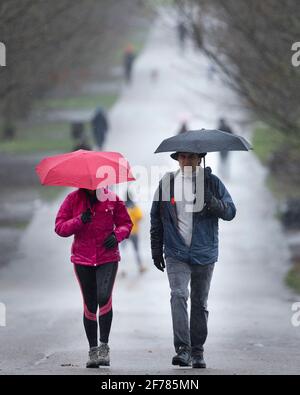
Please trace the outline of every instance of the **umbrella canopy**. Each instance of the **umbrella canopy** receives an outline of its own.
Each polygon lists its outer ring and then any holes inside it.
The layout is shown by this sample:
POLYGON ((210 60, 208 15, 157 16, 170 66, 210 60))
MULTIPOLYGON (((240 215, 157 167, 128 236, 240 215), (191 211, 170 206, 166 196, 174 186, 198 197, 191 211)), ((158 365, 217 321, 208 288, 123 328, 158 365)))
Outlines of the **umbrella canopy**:
POLYGON ((130 166, 127 160, 119 152, 103 152, 80 150, 72 152, 45 158, 36 166, 36 171, 39 177, 41 184, 55 186, 68 186, 95 190, 99 188, 130 181, 136 180, 131 173, 130 166))
POLYGON ((242 137, 237 135, 218 130, 207 130, 203 129, 201 130, 189 131, 164 140, 155 151, 155 153, 166 152, 175 152, 173 151, 181 152, 200 153, 226 151, 248 151, 252 148, 249 142, 242 137))

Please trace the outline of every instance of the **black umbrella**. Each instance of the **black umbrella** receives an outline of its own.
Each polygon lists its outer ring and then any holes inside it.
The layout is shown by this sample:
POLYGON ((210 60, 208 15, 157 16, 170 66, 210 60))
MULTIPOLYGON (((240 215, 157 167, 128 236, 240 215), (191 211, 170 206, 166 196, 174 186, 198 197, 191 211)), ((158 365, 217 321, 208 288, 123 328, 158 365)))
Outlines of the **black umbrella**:
POLYGON ((252 149, 252 147, 248 141, 242 137, 237 135, 218 130, 209 130, 203 129, 201 130, 189 131, 164 140, 155 151, 155 153, 166 152, 175 152, 173 151, 181 152, 200 153, 226 151, 248 151, 252 149))

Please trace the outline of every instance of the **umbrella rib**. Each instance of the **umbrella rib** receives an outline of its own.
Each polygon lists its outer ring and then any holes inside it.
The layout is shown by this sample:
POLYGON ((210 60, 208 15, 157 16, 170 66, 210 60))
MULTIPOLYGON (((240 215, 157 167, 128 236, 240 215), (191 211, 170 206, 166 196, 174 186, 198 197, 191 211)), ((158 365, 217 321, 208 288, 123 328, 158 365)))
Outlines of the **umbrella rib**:
POLYGON ((85 159, 85 161, 87 168, 89 176, 89 180, 90 186, 91 187, 93 188, 93 183, 92 174, 90 166, 89 161, 85 159))

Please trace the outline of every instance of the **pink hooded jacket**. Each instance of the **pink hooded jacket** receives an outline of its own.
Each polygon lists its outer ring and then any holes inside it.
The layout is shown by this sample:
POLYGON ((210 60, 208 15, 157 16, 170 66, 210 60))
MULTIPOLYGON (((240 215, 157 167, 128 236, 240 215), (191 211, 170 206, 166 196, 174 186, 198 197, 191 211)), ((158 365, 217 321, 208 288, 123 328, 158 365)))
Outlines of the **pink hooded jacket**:
POLYGON ((74 235, 74 239, 71 252, 71 261, 74 263, 89 266, 96 266, 111 262, 121 261, 118 246, 109 250, 104 247, 104 241, 113 231, 119 243, 124 239, 129 237, 132 227, 132 223, 124 203, 118 196, 108 189, 104 190, 107 200, 103 201, 98 201, 91 207, 89 200, 84 190, 79 189, 69 194, 64 201, 58 212, 55 223, 55 232, 62 237, 68 237, 74 235), (92 213, 92 222, 84 224, 81 220, 81 215, 90 206, 92 213))

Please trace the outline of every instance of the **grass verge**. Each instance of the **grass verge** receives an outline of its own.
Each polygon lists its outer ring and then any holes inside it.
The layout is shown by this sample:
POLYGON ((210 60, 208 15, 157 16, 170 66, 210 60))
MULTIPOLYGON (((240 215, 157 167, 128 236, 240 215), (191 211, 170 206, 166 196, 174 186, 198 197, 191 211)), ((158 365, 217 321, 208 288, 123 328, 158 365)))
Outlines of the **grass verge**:
POLYGON ((290 272, 287 273, 285 281, 288 286, 296 292, 300 294, 300 262, 296 262, 298 263, 294 263, 293 267, 288 271, 290 272))
MULTIPOLYGON (((290 160, 300 163, 300 149, 299 142, 284 135, 278 131, 261 124, 254 129, 253 141, 254 151, 262 163, 266 166, 268 166, 273 155, 284 147, 288 147, 286 158, 284 150, 284 158, 286 162, 290 160)), ((284 171, 281 176, 270 171, 266 181, 268 187, 278 201, 284 201, 288 198, 295 198, 300 199, 300 185, 293 178, 288 171, 284 171)), ((292 267, 286 275, 285 280, 286 285, 296 292, 300 294, 300 262, 294 259, 293 258, 292 267)), ((280 218, 279 213, 277 213, 278 220, 280 218)))

